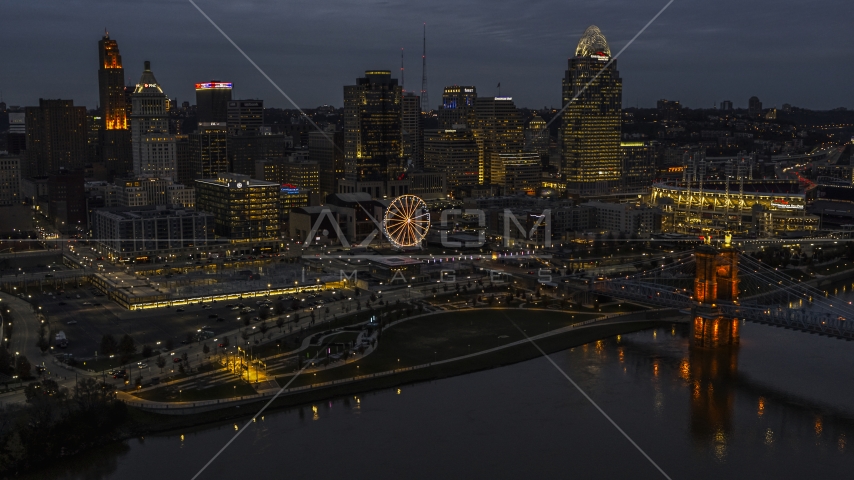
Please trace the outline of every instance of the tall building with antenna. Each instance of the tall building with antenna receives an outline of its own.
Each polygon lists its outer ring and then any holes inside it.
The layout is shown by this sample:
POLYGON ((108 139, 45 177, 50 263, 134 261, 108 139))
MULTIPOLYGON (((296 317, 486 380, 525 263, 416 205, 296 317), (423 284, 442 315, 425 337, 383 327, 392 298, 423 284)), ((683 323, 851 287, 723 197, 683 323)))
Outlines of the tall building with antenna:
POLYGON ((402 117, 401 124, 402 129, 401 133, 403 156, 409 166, 419 170, 424 168, 423 137, 423 126, 420 97, 413 92, 404 92, 401 98, 401 113, 402 117))
POLYGON ((405 75, 404 66, 404 50, 405 49, 401 48, 401 56, 400 77, 400 82, 401 88, 403 92, 406 92, 405 87, 405 78, 404 73, 405 75))
POLYGON ((422 111, 427 112, 431 110, 427 91, 428 89, 426 66, 426 23, 424 23, 423 32, 423 42, 422 65, 422 73, 421 98, 421 107, 422 111))

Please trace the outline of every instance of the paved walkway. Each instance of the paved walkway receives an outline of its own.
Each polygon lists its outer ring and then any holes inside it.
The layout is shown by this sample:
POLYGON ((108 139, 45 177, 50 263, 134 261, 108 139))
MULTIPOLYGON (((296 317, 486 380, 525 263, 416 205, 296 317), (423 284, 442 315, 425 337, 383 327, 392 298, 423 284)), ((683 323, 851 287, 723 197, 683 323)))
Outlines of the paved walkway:
MULTIPOLYGON (((125 387, 124 379, 115 380, 109 376, 105 376, 103 372, 77 368, 61 363, 49 354, 43 355, 37 345, 39 319, 33 311, 31 304, 17 297, 0 292, 0 305, 8 302, 16 316, 11 353, 18 351, 25 355, 33 366, 44 363, 47 367, 45 377, 56 381, 62 387, 73 390, 79 378, 92 377, 112 385, 117 389, 125 387)), ((197 343, 179 346, 163 355, 168 359, 174 355, 179 356, 186 352, 191 359, 195 353, 202 353, 197 343)), ((22 403, 26 400, 22 391, 8 393, 0 394, 0 404, 22 403)), ((272 318, 268 323, 273 323, 268 334, 272 334, 272 338, 260 344, 272 342, 289 334, 288 327, 279 332, 272 318)), ((269 359, 278 359, 303 350, 309 346, 310 337, 305 337, 298 349, 267 357, 269 359)), ((297 324, 291 324, 294 331, 299 331, 299 327, 310 328, 311 317, 301 310, 301 321, 297 324)), ((413 295, 401 288, 388 296, 384 293, 384 300, 390 302, 404 296, 413 295)), ((333 307, 337 306, 342 317, 356 313, 355 309, 344 312, 346 300, 332 303, 333 307)), ((244 327, 220 334, 217 338, 227 336, 239 338, 244 327)), ((155 369, 154 363, 156 356, 140 360, 155 369)), ((317 318, 315 326, 323 325, 323 321, 317 318)), ((332 307, 328 320, 333 320, 332 313, 336 310, 332 307)), ((219 372, 215 371, 200 375, 210 375, 219 372)), ((185 379, 179 379, 169 383, 180 382, 185 379)), ((132 376, 136 373, 131 370, 128 374, 132 376)), ((197 377, 192 375, 186 379, 192 379, 197 377)), ((258 337, 253 335, 249 341, 258 337)))
MULTIPOLYGON (((295 394, 303 391, 348 383, 430 367, 435 365, 449 363, 491 353, 522 344, 575 330, 589 328, 595 325, 647 321, 649 313, 660 314, 659 320, 665 320, 678 312, 674 309, 667 308, 616 314, 609 314, 546 332, 496 347, 457 357, 410 367, 406 367, 389 371, 292 388, 282 391, 281 395, 295 394)), ((170 414, 181 414, 220 408, 226 408, 237 404, 250 403, 277 395, 280 391, 272 389, 261 393, 234 398, 194 402, 168 403, 143 400, 128 394, 121 396, 129 405, 151 411, 170 414)), ((386 329, 409 320, 444 312, 431 312, 398 320, 389 324, 386 329)), ((338 364, 311 370, 316 371, 340 367, 338 364)), ((521 310, 530 311, 547 311, 551 312, 555 310, 526 308, 521 310)), ((489 310, 520 310, 516 308, 489 308, 489 310)), ((565 313, 584 313, 567 311, 565 313)), ((371 352, 366 352, 360 359, 371 352)))

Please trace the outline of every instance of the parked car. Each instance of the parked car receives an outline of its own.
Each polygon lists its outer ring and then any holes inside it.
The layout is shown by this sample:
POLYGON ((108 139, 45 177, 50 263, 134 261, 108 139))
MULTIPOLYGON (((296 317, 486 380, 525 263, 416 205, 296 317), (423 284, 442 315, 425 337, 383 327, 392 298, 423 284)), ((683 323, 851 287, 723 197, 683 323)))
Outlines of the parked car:
POLYGON ((183 312, 186 311, 182 308, 179 308, 175 311, 178 312, 183 312))
POLYGON ((216 318, 219 316, 216 314, 212 314, 208 315, 208 318, 216 318))
POLYGON ((173 358, 173 363, 179 363, 183 360, 181 358, 176 356, 176 357, 173 358))
POLYGON ((75 325, 79 322, 77 320, 71 319, 66 322, 67 325, 75 325))

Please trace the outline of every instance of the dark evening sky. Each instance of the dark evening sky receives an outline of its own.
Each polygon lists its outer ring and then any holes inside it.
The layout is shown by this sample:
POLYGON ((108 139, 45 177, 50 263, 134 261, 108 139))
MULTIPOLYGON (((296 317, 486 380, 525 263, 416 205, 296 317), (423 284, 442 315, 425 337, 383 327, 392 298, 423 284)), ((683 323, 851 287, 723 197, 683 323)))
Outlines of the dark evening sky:
MULTIPOLYGON (((421 89, 421 24, 427 22, 429 102, 438 106, 443 85, 476 85, 479 95, 495 95, 500 81, 502 95, 513 96, 518 107, 559 106, 562 75, 583 31, 590 23, 600 27, 615 54, 667 2, 663 0, 605 0, 592 2, 529 0, 410 1, 396 0, 311 0, 275 1, 196 0, 198 4, 302 107, 312 108, 325 103, 342 106, 342 85, 350 84, 367 69, 391 69, 396 77, 400 66, 400 47, 406 50, 406 90, 421 89)), ((709 107, 725 98, 744 108, 750 95, 758 95, 766 107, 790 104, 815 109, 854 108, 854 34, 851 29, 854 7, 852 0, 794 1, 790 0, 677 0, 617 61, 624 85, 623 106, 653 106, 658 98, 675 99, 690 107, 709 107)), ((290 107, 286 100, 185 0, 70 0, 59 2, 0 0, 0 90, 9 105, 32 105, 42 98, 72 98, 76 104, 94 108, 97 102, 97 44, 106 26, 119 44, 128 83, 137 83, 144 60, 150 60, 155 75, 169 97, 194 102, 193 83, 214 79, 235 82, 235 98, 263 98, 268 106, 290 107)))

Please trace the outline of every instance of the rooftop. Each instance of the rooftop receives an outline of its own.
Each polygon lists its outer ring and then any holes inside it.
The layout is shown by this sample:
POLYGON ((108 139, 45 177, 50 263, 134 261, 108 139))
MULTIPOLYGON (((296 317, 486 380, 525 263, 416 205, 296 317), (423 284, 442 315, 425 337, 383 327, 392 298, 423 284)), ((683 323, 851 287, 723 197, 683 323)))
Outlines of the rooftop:
POLYGON ((589 57, 595 55, 610 57, 611 53, 609 46, 605 37, 597 26, 591 25, 586 29, 578 43, 575 55, 577 57, 589 57))

